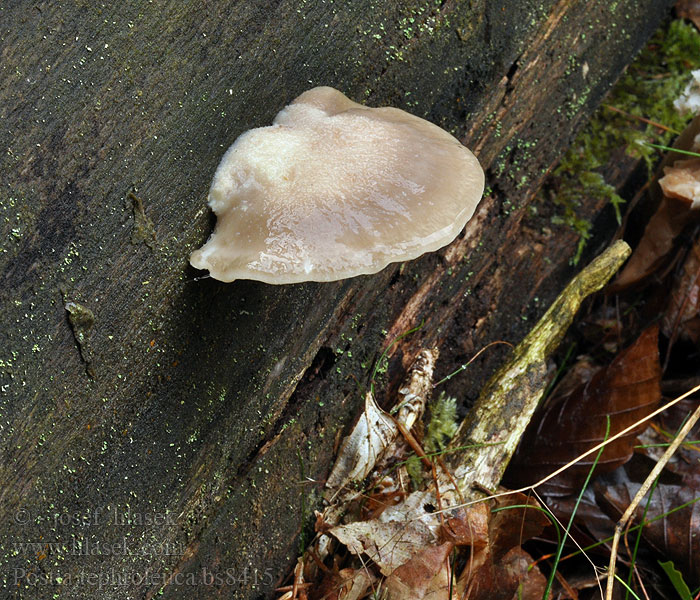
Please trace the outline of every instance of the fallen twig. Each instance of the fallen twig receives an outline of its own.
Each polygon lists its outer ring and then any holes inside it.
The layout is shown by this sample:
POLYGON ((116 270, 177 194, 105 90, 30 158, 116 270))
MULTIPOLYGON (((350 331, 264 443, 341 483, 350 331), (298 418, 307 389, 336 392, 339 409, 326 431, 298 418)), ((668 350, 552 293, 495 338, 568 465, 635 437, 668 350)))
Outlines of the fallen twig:
POLYGON ((647 477, 630 504, 616 525, 611 550, 606 592, 606 600, 612 600, 618 546, 622 532, 626 528, 638 506, 677 449, 700 418, 700 407, 699 405, 690 417, 679 431, 677 435, 647 477))

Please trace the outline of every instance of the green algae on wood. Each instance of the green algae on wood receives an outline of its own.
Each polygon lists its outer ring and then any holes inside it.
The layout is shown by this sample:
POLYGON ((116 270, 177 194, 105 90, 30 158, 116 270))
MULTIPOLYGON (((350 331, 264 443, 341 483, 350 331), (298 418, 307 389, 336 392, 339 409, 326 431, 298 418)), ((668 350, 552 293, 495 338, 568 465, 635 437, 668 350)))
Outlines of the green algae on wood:
POLYGON ((626 242, 619 240, 582 270, 566 287, 535 326, 513 351, 511 359, 495 373, 484 386, 476 403, 448 446, 448 461, 463 494, 469 497, 473 483, 491 489, 496 487, 532 415, 547 387, 547 360, 562 340, 584 299, 604 286, 629 256, 631 249, 626 242))

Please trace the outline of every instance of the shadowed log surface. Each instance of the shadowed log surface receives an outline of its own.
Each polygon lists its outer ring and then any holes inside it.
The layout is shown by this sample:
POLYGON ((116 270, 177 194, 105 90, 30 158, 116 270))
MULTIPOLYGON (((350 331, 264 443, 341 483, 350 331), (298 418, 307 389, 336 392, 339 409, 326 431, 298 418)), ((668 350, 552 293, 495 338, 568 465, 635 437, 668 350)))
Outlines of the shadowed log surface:
MULTIPOLYGON (((394 337, 423 322, 422 328, 396 345, 378 387, 380 401, 392 393, 421 346, 441 346, 437 377, 445 376, 491 340, 518 342, 571 275, 568 261, 578 240, 569 229, 549 223, 554 207, 526 210, 543 176, 605 93, 668 12, 672 0, 349 1, 200 2, 165 0, 156 3, 4 2, 0 10, 0 147, 2 250, 0 256, 2 328, 0 346, 0 576, 7 598, 269 598, 292 564, 303 532, 308 537, 337 436, 355 417, 372 364, 394 337), (368 106, 395 105, 443 126, 476 152, 487 172, 489 192, 466 231, 447 249, 374 275, 335 283, 276 287, 254 282, 196 281, 187 257, 210 233, 213 221, 205 204, 209 182, 224 150, 246 129, 269 124, 277 111, 305 89, 329 84, 368 106)), ((445 387, 467 407, 506 350, 496 350, 445 387)), ((603 200, 585 198, 582 213, 594 219, 603 200)))

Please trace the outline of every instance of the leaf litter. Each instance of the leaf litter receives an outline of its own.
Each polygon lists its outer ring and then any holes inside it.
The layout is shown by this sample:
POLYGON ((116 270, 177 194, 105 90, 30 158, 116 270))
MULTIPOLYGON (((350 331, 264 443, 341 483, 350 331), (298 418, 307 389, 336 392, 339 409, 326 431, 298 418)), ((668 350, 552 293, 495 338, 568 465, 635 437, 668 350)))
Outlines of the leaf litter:
POLYGON ((358 598, 368 595, 389 599, 516 598, 540 598, 546 595, 547 581, 521 544, 542 532, 550 523, 535 500, 525 495, 509 493, 487 498, 484 491, 496 486, 528 420, 547 385, 546 362, 571 323, 584 298, 605 285, 629 254, 629 247, 620 240, 582 271, 566 288, 529 335, 513 350, 511 359, 493 376, 473 410, 481 418, 464 421, 451 442, 445 447, 445 434, 455 430, 443 421, 453 411, 444 397, 431 404, 433 418, 444 422, 421 425, 433 387, 433 373, 438 354, 436 349, 423 350, 410 370, 395 407, 387 414, 376 405, 371 389, 365 394, 365 409, 343 442, 326 484, 326 509, 316 514, 316 538, 296 567, 293 586, 282 589, 282 598, 358 598), (427 455, 422 447, 442 448, 452 467, 464 461, 466 469, 448 468, 440 451, 427 455), (417 455, 422 477, 409 476, 410 453, 417 455), (474 447, 482 448, 480 466, 472 469, 468 460, 474 447), (512 424, 506 437, 503 431, 504 420, 512 424), (426 430, 432 439, 424 439, 426 430))
MULTIPOLYGON (((590 304, 585 320, 569 336, 582 354, 533 420, 504 480, 513 485, 533 484, 573 456, 580 455, 583 447, 603 441, 603 419, 609 419, 611 433, 652 411, 665 394, 677 395, 692 389, 700 383, 698 367, 700 356, 700 313, 698 302, 700 275, 700 158, 678 153, 700 150, 700 114, 688 124, 661 162, 657 177, 639 197, 641 209, 656 205, 627 265, 602 296, 590 304)), ((621 535, 619 554, 630 570, 625 584, 639 597, 676 597, 666 574, 672 572, 691 588, 691 599, 700 595, 700 430, 697 423, 670 457, 667 450, 687 418, 698 418, 698 394, 679 401, 647 425, 636 427, 631 434, 608 445, 580 505, 575 502, 584 475, 592 465, 583 461, 537 488, 548 507, 563 521, 574 515, 573 539, 590 553, 606 555, 614 534, 621 535), (658 561, 669 559, 674 568, 658 570, 658 561), (633 505, 632 520, 619 527, 633 505), (653 467, 660 472, 655 480, 648 479, 653 467), (649 488, 639 504, 636 495, 649 488)), ((677 106, 694 108, 700 99, 700 75, 697 71, 677 106)), ((556 542, 550 533, 543 537, 542 548, 556 542)), ((568 571, 574 581, 578 569, 573 564, 568 571)), ((580 553, 573 548, 572 558, 580 553)))
MULTIPOLYGON (((569 335, 584 352, 533 418, 504 481, 527 490, 548 479, 536 489, 551 513, 530 496, 498 488, 483 472, 491 466, 496 484, 510 456, 506 440, 480 444, 481 471, 469 451, 451 461, 473 430, 463 423, 446 450, 443 432, 439 441, 425 439, 426 432, 446 429, 422 421, 430 395, 437 350, 424 350, 408 376, 391 417, 377 406, 370 391, 366 394, 365 411, 345 441, 327 483, 325 510, 316 514, 317 537, 296 566, 293 584, 281 589, 283 599, 384 599, 589 598, 603 595, 599 576, 585 578, 574 557, 584 548, 589 561, 606 552, 621 515, 649 481, 647 475, 686 418, 698 407, 698 395, 675 402, 670 410, 646 426, 667 389, 686 390, 698 383, 700 320, 699 302, 700 256, 696 206, 700 201, 700 162, 668 152, 657 185, 649 186, 649 203, 658 205, 629 262, 616 281, 587 305, 587 314, 569 335), (559 567, 558 584, 550 591, 547 568, 539 570, 558 526, 551 523, 573 517, 572 552, 559 567), (598 444, 606 448, 598 460, 576 461, 598 444), (502 445, 504 464, 494 461, 492 447, 502 445), (595 467, 589 487, 581 490, 582 482, 595 467), (591 337, 591 330, 606 333, 591 337)), ((658 558, 667 559, 663 572, 673 574, 675 589, 687 584, 695 598, 700 589, 700 433, 695 425, 687 442, 679 447, 665 465, 624 533, 620 552, 630 572, 624 586, 642 597, 669 597, 670 580, 651 574, 658 558)), ((677 149, 692 148, 700 138, 700 115, 676 141, 677 149)), ((548 385, 546 367, 533 370, 538 383, 528 393, 536 397, 533 408, 548 385)), ((501 372, 511 369, 525 353, 521 344, 501 372)), ((548 362, 553 346, 540 359, 548 362)), ((563 334, 551 336, 555 347, 563 334)))

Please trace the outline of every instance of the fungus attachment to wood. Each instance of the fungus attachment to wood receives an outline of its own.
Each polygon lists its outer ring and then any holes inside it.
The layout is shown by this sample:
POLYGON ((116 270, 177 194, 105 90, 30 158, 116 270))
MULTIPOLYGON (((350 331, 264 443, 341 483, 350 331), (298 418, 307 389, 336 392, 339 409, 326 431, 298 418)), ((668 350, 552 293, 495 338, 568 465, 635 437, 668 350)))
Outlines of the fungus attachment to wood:
POLYGON ((317 87, 304 93, 277 114, 272 126, 253 129, 242 134, 226 152, 214 176, 209 193, 209 204, 218 218, 214 232, 204 246, 191 254, 190 263, 198 269, 208 269, 213 278, 227 282, 237 279, 251 279, 273 284, 336 280, 378 272, 390 263, 409 260, 447 245, 458 235, 474 212, 484 189, 484 173, 474 155, 451 135, 434 124, 394 107, 369 108, 353 102, 332 87, 317 87))

